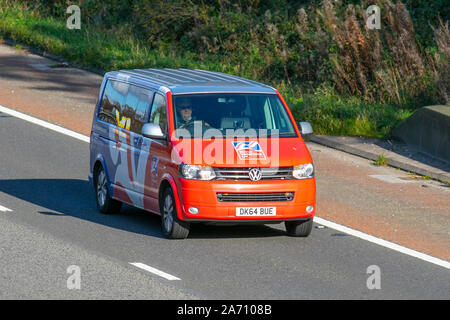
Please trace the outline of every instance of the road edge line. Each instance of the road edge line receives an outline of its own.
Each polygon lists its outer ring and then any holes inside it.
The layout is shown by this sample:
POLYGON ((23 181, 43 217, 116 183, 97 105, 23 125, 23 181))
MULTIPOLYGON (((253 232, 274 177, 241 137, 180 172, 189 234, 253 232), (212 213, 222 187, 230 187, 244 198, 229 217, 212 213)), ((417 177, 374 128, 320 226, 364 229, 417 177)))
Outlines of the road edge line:
POLYGON ((445 268, 450 269, 450 263, 446 261, 426 254, 391 242, 368 234, 333 222, 323 219, 319 217, 314 217, 314 222, 330 228, 353 236, 367 241, 390 249, 425 261, 431 263, 438 265, 445 268))
POLYGON ((84 135, 74 131, 65 128, 48 122, 29 115, 23 113, 0 105, 0 112, 7 114, 26 121, 46 128, 72 137, 85 142, 90 142, 90 137, 84 135))

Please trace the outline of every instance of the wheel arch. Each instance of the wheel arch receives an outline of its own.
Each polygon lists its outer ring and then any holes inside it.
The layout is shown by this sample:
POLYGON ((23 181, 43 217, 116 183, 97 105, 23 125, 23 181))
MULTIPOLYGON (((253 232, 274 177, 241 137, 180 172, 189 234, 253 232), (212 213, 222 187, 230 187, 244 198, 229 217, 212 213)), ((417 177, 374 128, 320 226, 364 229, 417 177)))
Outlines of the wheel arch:
POLYGON ((177 215, 180 220, 183 220, 182 208, 179 196, 177 187, 175 181, 172 176, 171 176, 167 174, 162 177, 162 181, 161 181, 158 193, 158 201, 160 209, 160 213, 161 213, 161 209, 162 199, 164 191, 167 187, 171 187, 175 200, 177 212, 177 215))
POLYGON ((105 172, 107 183, 108 190, 111 195, 113 195, 113 190, 108 170, 105 159, 100 155, 98 155, 94 162, 93 169, 92 168, 93 185, 95 189, 96 180, 96 176, 98 171, 101 166, 105 172))

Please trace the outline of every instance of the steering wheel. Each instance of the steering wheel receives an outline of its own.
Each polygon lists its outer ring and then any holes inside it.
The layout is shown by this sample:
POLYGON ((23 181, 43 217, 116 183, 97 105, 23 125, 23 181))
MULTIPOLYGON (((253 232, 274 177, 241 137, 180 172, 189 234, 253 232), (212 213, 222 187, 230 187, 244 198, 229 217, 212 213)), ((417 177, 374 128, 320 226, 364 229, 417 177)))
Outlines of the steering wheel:
POLYGON ((193 130, 196 124, 196 123, 201 122, 202 131, 207 129, 212 128, 210 125, 203 120, 194 120, 196 121, 192 121, 184 125, 180 126, 180 129, 183 128, 188 130, 191 131, 191 128, 193 130))

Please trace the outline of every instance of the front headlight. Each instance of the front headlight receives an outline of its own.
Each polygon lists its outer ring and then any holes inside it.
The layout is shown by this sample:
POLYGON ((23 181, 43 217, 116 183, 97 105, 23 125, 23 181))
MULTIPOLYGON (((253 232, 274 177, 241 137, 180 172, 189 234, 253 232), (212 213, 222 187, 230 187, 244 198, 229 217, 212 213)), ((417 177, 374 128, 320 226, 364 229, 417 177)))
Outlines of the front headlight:
POLYGON ((312 163, 308 163, 310 164, 299 165, 294 167, 293 172, 293 177, 297 179, 304 179, 313 178, 314 176, 314 168, 312 163))
POLYGON ((184 164, 182 163, 179 168, 179 173, 180 177, 187 179, 196 180, 211 180, 215 178, 216 176, 214 170, 210 167, 205 166, 193 165, 184 164))

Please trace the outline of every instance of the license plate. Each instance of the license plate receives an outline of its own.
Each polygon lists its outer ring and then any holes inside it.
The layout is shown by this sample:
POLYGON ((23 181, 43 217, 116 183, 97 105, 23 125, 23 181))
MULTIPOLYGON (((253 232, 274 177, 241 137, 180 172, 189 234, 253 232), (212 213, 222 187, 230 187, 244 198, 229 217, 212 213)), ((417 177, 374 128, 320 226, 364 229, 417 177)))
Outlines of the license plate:
POLYGON ((236 210, 236 216, 244 216, 248 217, 261 216, 275 216, 276 214, 276 207, 237 207, 236 210))

